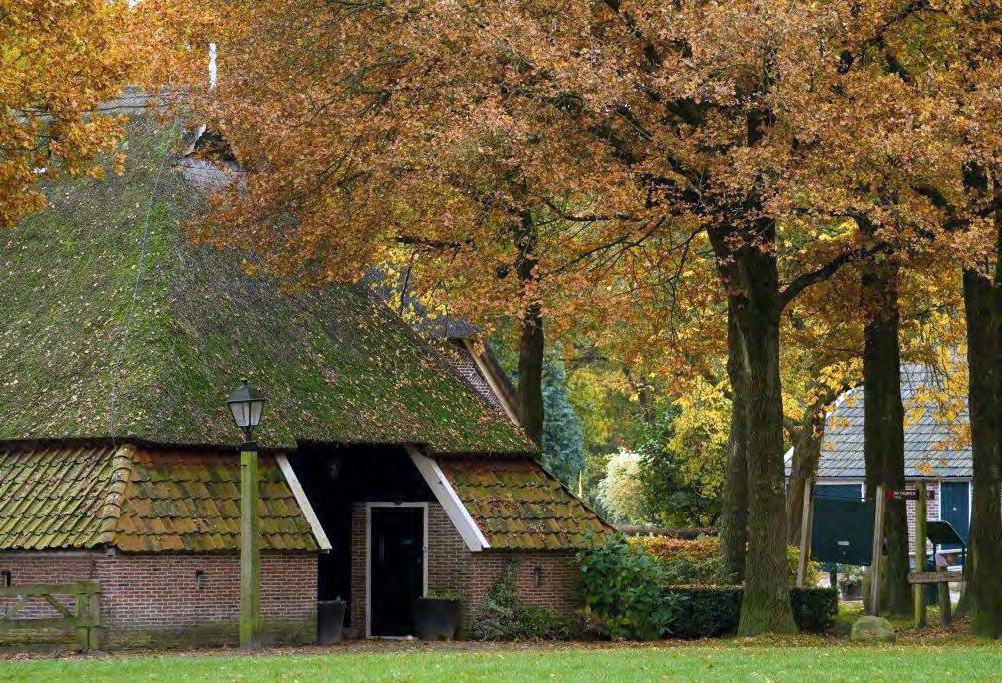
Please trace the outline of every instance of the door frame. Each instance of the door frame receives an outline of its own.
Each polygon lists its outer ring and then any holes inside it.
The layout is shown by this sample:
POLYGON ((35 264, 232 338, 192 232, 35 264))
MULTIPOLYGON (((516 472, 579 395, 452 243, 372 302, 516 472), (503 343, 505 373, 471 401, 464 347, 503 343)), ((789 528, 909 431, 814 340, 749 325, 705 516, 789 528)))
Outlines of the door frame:
POLYGON ((422 567, 423 572, 422 585, 422 597, 426 596, 428 591, 428 502, 367 502, 365 507, 366 513, 366 547, 365 570, 365 628, 366 638, 406 639, 406 636, 373 636, 371 629, 371 600, 372 596, 371 579, 372 531, 372 509, 377 508, 389 508, 393 509, 406 508, 421 508, 423 512, 422 567))

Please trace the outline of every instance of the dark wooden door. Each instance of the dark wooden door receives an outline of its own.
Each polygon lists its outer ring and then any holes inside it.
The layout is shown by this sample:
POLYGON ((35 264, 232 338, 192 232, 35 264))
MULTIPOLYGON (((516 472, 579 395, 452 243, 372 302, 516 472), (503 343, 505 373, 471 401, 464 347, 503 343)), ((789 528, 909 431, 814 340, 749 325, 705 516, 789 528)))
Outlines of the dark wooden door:
POLYGON ((404 636, 413 635, 411 608, 414 599, 423 596, 424 580, 424 507, 394 507, 371 507, 370 560, 370 620, 371 634, 375 636, 404 636))

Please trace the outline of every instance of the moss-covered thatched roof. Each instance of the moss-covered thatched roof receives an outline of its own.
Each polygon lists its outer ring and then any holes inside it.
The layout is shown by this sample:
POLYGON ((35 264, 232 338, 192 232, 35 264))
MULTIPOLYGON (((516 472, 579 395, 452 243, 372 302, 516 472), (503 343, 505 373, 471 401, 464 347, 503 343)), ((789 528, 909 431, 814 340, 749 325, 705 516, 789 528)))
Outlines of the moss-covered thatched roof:
POLYGON ((173 444, 233 444, 239 440, 223 401, 244 375, 269 396, 264 422, 254 435, 264 447, 292 448, 298 439, 350 443, 417 443, 439 453, 529 452, 533 448, 506 418, 474 392, 432 348, 415 337, 409 328, 359 285, 285 294, 272 282, 244 276, 235 257, 188 245, 181 228, 197 205, 196 194, 167 155, 178 135, 137 117, 129 126, 126 173, 103 180, 77 180, 49 188, 50 208, 0 237, 0 261, 5 275, 0 310, 0 440, 118 437, 173 444))

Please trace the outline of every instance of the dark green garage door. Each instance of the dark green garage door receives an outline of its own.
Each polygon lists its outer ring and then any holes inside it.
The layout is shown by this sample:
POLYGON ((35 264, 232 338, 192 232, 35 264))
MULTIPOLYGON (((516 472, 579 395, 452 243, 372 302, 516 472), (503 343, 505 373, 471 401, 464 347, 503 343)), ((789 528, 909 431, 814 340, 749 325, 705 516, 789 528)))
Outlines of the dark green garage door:
MULTIPOLYGON (((970 524, 970 495, 968 482, 941 482, 941 520, 950 523, 958 534, 966 543, 968 539, 970 524)), ((958 549, 960 546, 944 546, 943 549, 958 549)))
POLYGON ((818 484, 815 489, 815 498, 822 498, 832 500, 852 500, 857 501, 862 500, 862 488, 861 484, 818 484))
POLYGON ((820 484, 815 487, 812 533, 812 559, 822 561, 829 572, 835 570, 835 564, 868 565, 871 561, 874 505, 872 501, 862 502, 862 484, 820 484))

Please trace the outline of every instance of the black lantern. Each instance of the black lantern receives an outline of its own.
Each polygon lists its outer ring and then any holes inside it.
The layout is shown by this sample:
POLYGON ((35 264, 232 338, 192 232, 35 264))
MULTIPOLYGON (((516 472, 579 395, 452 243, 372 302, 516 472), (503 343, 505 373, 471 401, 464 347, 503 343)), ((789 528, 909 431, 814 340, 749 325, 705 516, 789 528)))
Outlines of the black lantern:
POLYGON ((265 400, 263 396, 257 389, 250 385, 247 379, 242 379, 239 387, 231 393, 226 402, 233 416, 235 423, 241 430, 247 443, 252 442, 252 431, 260 422, 262 416, 265 400))

